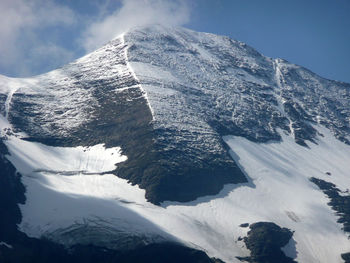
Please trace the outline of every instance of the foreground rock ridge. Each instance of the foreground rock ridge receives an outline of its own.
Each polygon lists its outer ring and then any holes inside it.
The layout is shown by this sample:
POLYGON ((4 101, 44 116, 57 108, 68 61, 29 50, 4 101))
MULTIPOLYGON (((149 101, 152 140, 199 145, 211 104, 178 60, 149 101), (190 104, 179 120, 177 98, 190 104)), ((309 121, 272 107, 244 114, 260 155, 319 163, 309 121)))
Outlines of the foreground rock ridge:
POLYGON ((325 79, 302 67, 281 59, 270 59, 243 43, 226 37, 179 28, 152 25, 132 29, 117 37, 99 49, 59 69, 31 78, 10 78, 0 75, 0 180, 2 184, 0 212, 6 215, 0 218, 0 261, 11 262, 156 262, 335 262, 349 259, 350 245, 346 233, 349 229, 347 202, 350 185, 348 174, 350 159, 350 84, 325 79))

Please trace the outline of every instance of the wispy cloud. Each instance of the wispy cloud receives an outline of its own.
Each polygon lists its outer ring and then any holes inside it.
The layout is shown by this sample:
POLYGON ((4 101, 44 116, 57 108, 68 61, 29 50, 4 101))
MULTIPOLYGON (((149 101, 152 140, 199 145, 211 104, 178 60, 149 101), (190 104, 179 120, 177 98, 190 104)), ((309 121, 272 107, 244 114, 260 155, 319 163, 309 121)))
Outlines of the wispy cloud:
POLYGON ((171 26, 184 25, 190 20, 190 8, 187 0, 114 0, 86 1, 74 3, 70 1, 64 1, 65 5, 61 1, 49 0, 0 0, 0 74, 20 77, 29 76, 48 71, 67 63, 81 55, 83 51, 88 52, 101 46, 121 33, 132 27, 151 24, 161 24, 171 26))
POLYGON ((90 51, 98 47, 132 27, 153 24, 160 24, 170 26, 177 26, 186 24, 190 18, 190 9, 187 1, 181 0, 121 0, 121 7, 108 16, 103 16, 95 22, 90 25, 83 34, 81 42, 86 51, 90 51))
POLYGON ((57 4, 50 0, 0 0, 0 14, 1 18, 0 29, 0 68, 14 75, 29 75, 36 70, 36 66, 46 64, 42 61, 53 55, 58 60, 65 60, 70 58, 72 53, 62 47, 56 46, 52 43, 44 43, 42 36, 37 32, 49 27, 60 26, 69 26, 77 22, 76 21, 73 11, 67 7, 57 4), (48 53, 50 49, 59 51, 59 55, 52 53, 48 53))

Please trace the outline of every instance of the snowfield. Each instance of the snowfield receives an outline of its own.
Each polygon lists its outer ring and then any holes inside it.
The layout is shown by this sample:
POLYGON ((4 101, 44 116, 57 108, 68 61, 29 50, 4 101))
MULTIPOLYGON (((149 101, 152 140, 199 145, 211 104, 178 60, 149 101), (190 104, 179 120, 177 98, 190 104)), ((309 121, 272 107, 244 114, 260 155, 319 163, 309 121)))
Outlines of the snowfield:
MULTIPOLYGON (((263 221, 272 221, 279 225, 295 231, 294 236, 298 262, 343 262, 339 255, 349 250, 350 243, 347 236, 342 230, 341 224, 336 223, 337 217, 327 204, 329 201, 321 191, 307 179, 315 177, 332 182, 345 192, 350 186, 350 181, 348 177, 350 162, 349 146, 339 142, 326 128, 317 128, 324 137, 318 137, 317 144, 309 143, 309 149, 296 144, 291 136, 282 134, 283 142, 279 143, 257 144, 240 137, 226 137, 225 140, 233 151, 233 156, 252 180, 256 188, 250 193, 245 193, 253 201, 246 205, 255 208, 249 212, 261 215, 263 221), (330 177, 325 173, 331 173, 330 177)), ((290 248, 287 254, 291 253, 290 248)))
MULTIPOLYGON (((308 178, 315 177, 334 183, 345 195, 350 187, 350 146, 346 144, 348 127, 348 97, 349 91, 347 83, 340 87, 287 62, 264 57, 242 43, 210 34, 196 33, 189 30, 174 30, 170 38, 162 31, 151 34, 148 42, 146 34, 138 31, 120 36, 102 48, 72 63, 67 67, 31 79, 17 80, 0 76, 0 98, 3 104, 0 108, 0 135, 9 151, 7 158, 22 175, 22 182, 26 188, 26 203, 20 206, 22 217, 19 229, 32 237, 45 237, 69 246, 77 243, 98 245, 118 249, 127 249, 140 245, 169 240, 182 242, 187 245, 205 251, 209 256, 219 258, 227 262, 241 262, 236 257, 244 257, 250 254, 240 237, 244 237, 249 229, 240 227, 241 224, 268 221, 295 231, 292 240, 283 250, 299 262, 341 263, 341 254, 350 251, 350 242, 334 212, 327 204, 329 200, 308 178), (127 160, 120 147, 106 148, 104 144, 97 144, 90 147, 55 147, 24 140, 25 134, 14 132, 9 121, 13 110, 13 119, 22 111, 11 107, 14 97, 21 106, 33 99, 27 127, 31 125, 46 136, 56 134, 65 136, 88 119, 93 119, 92 109, 98 109, 102 103, 93 96, 110 83, 114 83, 113 94, 138 89, 147 102, 152 114, 152 128, 174 132, 161 138, 169 149, 193 151, 198 160, 207 152, 220 157, 224 151, 231 161, 221 139, 229 146, 231 156, 248 178, 248 184, 226 184, 221 192, 214 196, 204 196, 188 203, 164 202, 159 207, 146 200, 144 190, 110 173, 121 163, 127 160), (213 123, 230 131, 238 131, 253 140, 231 135, 222 137, 213 123), (295 143, 296 133, 304 139, 307 147, 295 143), (161 46, 163 57, 157 55, 157 45, 161 46), (307 89, 299 83, 309 82, 307 89), (132 43, 136 38, 139 42, 134 47, 132 43), (95 81, 103 81, 97 87, 95 81)), ((11 246, 0 241, 0 245, 11 246)))
POLYGON ((6 144, 10 151, 10 156, 7 157, 15 166, 20 173, 24 175, 42 171, 48 173, 66 174, 87 173, 104 173, 116 169, 115 164, 127 160, 126 156, 122 156, 120 153, 120 148, 113 148, 105 149, 104 145, 101 144, 90 147, 55 147, 49 146, 39 143, 34 143, 11 137, 11 139, 6 141, 6 144))
POLYGON ((242 241, 237 240, 239 236, 245 236, 247 229, 238 226, 243 223, 253 223, 259 221, 271 221, 295 231, 292 242, 284 249, 287 255, 296 255, 299 262, 342 262, 340 254, 350 250, 350 243, 340 224, 336 223, 337 218, 327 204, 328 200, 322 192, 307 179, 312 176, 332 182, 346 190, 350 185, 347 174, 350 168, 350 159, 348 146, 337 140, 327 129, 317 128, 325 137, 319 137, 318 144, 309 144, 310 149, 297 145, 291 137, 282 133, 283 142, 277 143, 258 144, 241 137, 228 136, 224 138, 232 150, 231 154, 250 179, 250 183, 239 185, 228 185, 216 196, 207 196, 188 203, 164 202, 161 207, 149 203, 144 199, 145 191, 111 174, 97 174, 113 169, 115 164, 125 160, 126 156, 121 156, 118 149, 105 149, 100 145, 84 149, 83 147, 71 148, 50 147, 12 137, 5 142, 11 154, 8 158, 23 175, 22 181, 26 187, 26 204, 21 206, 23 217, 20 229, 32 237, 45 236, 67 245, 92 241, 98 244, 116 248, 127 247, 135 240, 125 241, 124 237, 128 234, 141 239, 146 243, 168 240, 177 240, 196 248, 202 249, 212 256, 220 258, 228 262, 240 262, 234 257, 250 255, 242 241))

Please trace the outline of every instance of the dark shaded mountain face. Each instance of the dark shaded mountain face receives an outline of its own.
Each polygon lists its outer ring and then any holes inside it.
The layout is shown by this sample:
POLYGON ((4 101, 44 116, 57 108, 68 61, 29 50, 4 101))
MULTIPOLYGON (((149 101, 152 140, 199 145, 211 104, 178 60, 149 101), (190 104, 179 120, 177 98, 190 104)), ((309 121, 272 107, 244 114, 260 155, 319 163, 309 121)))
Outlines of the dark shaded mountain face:
POLYGON ((165 28, 159 25, 130 30, 94 52, 57 70, 31 78, 17 79, 0 76, 0 115, 1 138, 0 181, 5 188, 1 193, 1 211, 11 211, 0 219, 0 255, 10 263, 35 258, 41 263, 54 254, 58 261, 75 262, 94 260, 108 262, 155 262, 152 254, 156 253, 161 261, 202 262, 221 262, 212 256, 235 262, 240 258, 253 262, 266 262, 277 253, 275 260, 296 261, 284 254, 291 250, 289 246, 293 230, 300 261, 307 262, 341 260, 340 254, 350 251, 339 225, 320 190, 309 181, 309 177, 325 178, 325 171, 332 171, 332 187, 350 187, 344 173, 347 163, 347 150, 350 143, 350 84, 324 79, 306 69, 283 60, 267 58, 243 43, 225 37, 178 28, 165 28), (327 240, 318 237, 319 232, 327 235, 335 233, 327 240), (239 224, 252 226, 248 233, 239 224), (332 249, 337 237, 340 245, 332 249), (237 236, 248 236, 243 240, 238 240, 237 236), (264 240, 272 240, 270 244, 264 245, 264 240), (253 224, 262 220, 270 223, 253 224))
POLYGON ((187 247, 177 242, 166 242, 150 244, 143 243, 142 245, 125 250, 110 249, 89 244, 78 244, 67 247, 44 238, 39 239, 29 237, 18 229, 17 224, 21 223, 21 214, 19 204, 25 204, 25 189, 21 181, 21 175, 17 173, 15 167, 4 157, 9 154, 5 145, 0 140, 0 184, 1 188, 0 195, 0 262, 5 263, 48 263, 46 262, 59 263, 63 262, 72 263, 93 263, 98 262, 113 263, 156 262, 218 263, 222 262, 214 258, 209 258, 205 252, 195 249, 187 247))
MULTIPOLYGON (((194 132, 187 130, 176 130, 168 128, 156 128, 144 91, 128 65, 126 54, 128 46, 122 39, 118 38, 99 50, 84 58, 57 71, 41 76, 30 86, 30 94, 26 94, 25 87, 22 87, 13 94, 11 102, 11 110, 8 115, 15 131, 24 131, 28 136, 27 140, 35 141, 55 146, 89 146, 103 143, 108 147, 121 146, 124 155, 128 156, 128 160, 119 166, 115 174, 127 179, 145 189, 147 200, 157 204, 164 200, 183 201, 190 201, 200 196, 216 194, 221 190, 224 184, 245 182, 246 179, 229 155, 219 134, 206 125, 207 131, 202 129, 194 132), (208 150, 206 145, 212 148, 208 150)), ((197 123, 195 127, 203 124, 197 123)))

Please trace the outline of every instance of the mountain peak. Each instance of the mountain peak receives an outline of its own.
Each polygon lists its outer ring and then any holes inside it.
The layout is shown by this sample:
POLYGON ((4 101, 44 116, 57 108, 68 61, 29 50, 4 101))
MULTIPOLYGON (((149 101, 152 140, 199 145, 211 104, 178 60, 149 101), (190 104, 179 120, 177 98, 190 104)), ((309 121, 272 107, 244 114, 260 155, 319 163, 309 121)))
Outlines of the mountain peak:
MULTIPOLYGON (((67 246, 78 244, 92 244, 113 249, 126 249, 166 240, 184 242, 204 249, 213 256, 219 256, 230 262, 240 258, 253 260, 263 249, 271 246, 281 258, 288 260, 282 251, 296 251, 302 262, 336 262, 340 253, 349 248, 347 239, 321 194, 309 181, 310 175, 326 192, 329 186, 334 196, 340 200, 340 193, 345 194, 348 187, 348 149, 350 142, 350 85, 324 79, 302 67, 283 60, 266 57, 244 43, 226 37, 179 28, 151 25, 131 29, 95 51, 59 69, 32 78, 20 79, 0 77, 0 117, 1 135, 0 160, 11 178, 14 186, 19 184, 16 169, 22 173, 22 181, 26 188, 27 201, 21 208, 23 219, 19 229, 31 236, 38 237, 43 236, 67 246), (243 241, 252 252, 250 259, 244 246, 243 241), (273 245, 264 242, 272 234, 273 245), (327 238, 319 239, 319 232, 327 234, 327 238), (327 179, 333 183, 327 183, 316 178, 327 179), (250 226, 249 232, 243 230, 243 226, 250 226), (262 229, 264 233, 263 239, 259 233, 262 229), (292 238, 294 229, 296 243, 292 238)), ((15 213, 16 223, 20 213, 15 213)), ((18 187, 24 195, 24 187, 18 187)))

